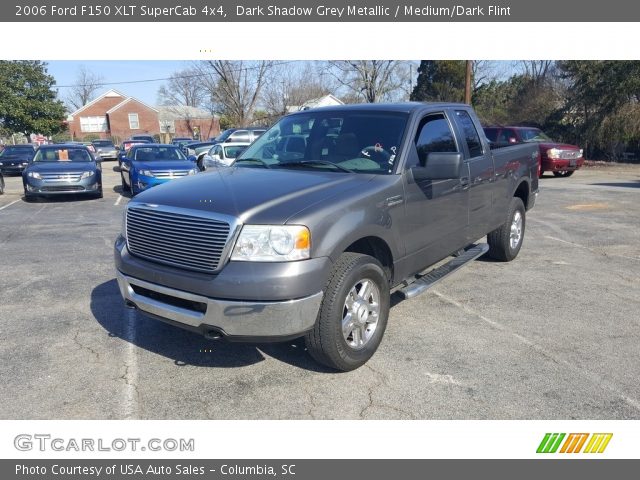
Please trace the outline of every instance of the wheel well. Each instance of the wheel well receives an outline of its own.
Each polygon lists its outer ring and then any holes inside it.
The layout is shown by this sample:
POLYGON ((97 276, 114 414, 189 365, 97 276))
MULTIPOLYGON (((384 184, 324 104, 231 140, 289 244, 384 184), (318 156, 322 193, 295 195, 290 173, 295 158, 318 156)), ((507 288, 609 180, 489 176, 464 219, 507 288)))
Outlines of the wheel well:
POLYGON ((345 252, 350 252, 366 254, 375 258, 382 264, 390 284, 393 280, 393 257, 391 251, 386 242, 378 237, 365 237, 354 242, 345 249, 345 252))
POLYGON ((529 186, 527 182, 526 181, 522 181, 518 186, 514 194, 514 197, 517 197, 521 199, 526 209, 528 208, 529 192, 529 186))

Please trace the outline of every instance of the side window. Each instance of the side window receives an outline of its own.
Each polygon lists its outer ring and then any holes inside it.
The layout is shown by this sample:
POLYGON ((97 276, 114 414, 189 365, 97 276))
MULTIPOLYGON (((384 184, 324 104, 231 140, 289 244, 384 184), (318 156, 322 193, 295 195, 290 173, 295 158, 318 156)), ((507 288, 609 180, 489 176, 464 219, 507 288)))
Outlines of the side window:
POLYGON ((453 133, 447 120, 443 114, 434 114, 426 117, 420 123, 415 140, 415 144, 418 156, 420 166, 425 166, 428 154, 434 152, 458 152, 453 133))
POLYGON ((498 138, 498 143, 504 144, 511 143, 517 143, 517 138, 514 130, 510 129, 503 129, 500 134, 498 138))
POLYGON ((238 130, 231 135, 229 139, 232 142, 249 142, 250 140, 249 132, 246 130, 238 130))
POLYGON ((471 158, 477 157, 483 155, 483 147, 480 138, 471 118, 467 112, 463 110, 457 110, 456 113, 459 123, 462 128, 471 158))

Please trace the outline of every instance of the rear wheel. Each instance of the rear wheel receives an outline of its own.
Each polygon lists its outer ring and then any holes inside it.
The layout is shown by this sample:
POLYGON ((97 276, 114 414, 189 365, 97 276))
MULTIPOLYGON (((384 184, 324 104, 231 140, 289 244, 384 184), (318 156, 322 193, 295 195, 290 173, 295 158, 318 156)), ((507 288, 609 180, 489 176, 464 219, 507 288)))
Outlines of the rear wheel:
POLYGON ((318 362, 340 371, 349 371, 360 367, 372 357, 381 342, 387 323, 390 305, 390 297, 388 280, 380 263, 372 256, 348 252, 341 255, 333 268, 324 292, 324 296, 315 326, 305 337, 305 343, 310 354, 318 362))
POLYGON ((5 185, 4 180, 2 176, 0 176, 0 195, 3 194, 4 194, 5 189, 5 185))
POLYGON ((574 170, 570 170, 568 171, 554 171, 553 174, 556 177, 568 177, 574 174, 574 170))
POLYGON ((497 260, 504 261, 510 261, 516 258, 522 245, 525 231, 526 220, 524 203, 519 197, 513 197, 510 203, 505 223, 498 228, 487 235, 487 241, 489 245, 489 256, 497 260))
POLYGON ((124 193, 126 192, 128 188, 126 183, 124 179, 124 176, 121 172, 121 182, 122 192, 124 193))

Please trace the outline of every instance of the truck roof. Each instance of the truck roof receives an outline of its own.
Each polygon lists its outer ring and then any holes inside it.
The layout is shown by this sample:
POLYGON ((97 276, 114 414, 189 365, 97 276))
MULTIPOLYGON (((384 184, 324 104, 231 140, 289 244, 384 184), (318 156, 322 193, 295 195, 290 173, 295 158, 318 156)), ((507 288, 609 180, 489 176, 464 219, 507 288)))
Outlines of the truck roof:
POLYGON ((320 107, 293 113, 290 115, 304 114, 305 112, 316 111, 385 111, 408 113, 426 108, 469 108, 469 105, 461 103, 443 102, 413 102, 381 103, 373 103, 351 104, 340 105, 320 107))

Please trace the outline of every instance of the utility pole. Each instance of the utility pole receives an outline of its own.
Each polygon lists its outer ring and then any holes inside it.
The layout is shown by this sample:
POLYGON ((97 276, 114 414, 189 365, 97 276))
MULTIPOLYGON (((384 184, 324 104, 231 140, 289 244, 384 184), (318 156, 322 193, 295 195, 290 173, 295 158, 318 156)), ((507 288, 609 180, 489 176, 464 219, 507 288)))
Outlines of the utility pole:
POLYGON ((471 105, 471 87, 472 65, 472 61, 467 59, 466 64, 465 87, 465 98, 464 103, 471 105))

